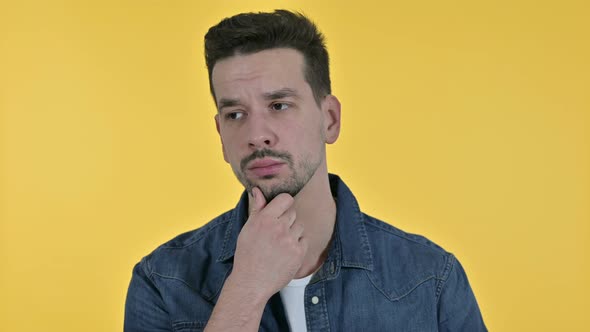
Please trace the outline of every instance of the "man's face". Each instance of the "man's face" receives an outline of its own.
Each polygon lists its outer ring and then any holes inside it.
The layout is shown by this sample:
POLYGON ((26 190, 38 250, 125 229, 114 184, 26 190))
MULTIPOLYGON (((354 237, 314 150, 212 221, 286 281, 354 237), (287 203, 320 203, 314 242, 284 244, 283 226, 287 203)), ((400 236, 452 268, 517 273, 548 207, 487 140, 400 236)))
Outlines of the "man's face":
POLYGON ((318 107, 309 84, 304 79, 304 58, 300 52, 292 49, 277 48, 246 55, 237 55, 217 62, 212 71, 212 82, 216 97, 218 112, 215 118, 222 143, 224 158, 231 166, 238 179, 250 193, 254 186, 260 187, 268 202, 277 195, 284 192, 295 196, 305 185, 325 161, 325 151, 326 135, 324 102, 318 107))

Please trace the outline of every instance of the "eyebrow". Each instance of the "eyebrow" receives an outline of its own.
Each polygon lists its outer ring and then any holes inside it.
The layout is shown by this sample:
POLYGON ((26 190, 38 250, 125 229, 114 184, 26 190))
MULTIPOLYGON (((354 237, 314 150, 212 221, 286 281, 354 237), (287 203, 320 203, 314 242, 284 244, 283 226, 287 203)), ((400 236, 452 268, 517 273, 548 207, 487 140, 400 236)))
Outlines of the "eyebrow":
POLYGON ((296 90, 289 88, 283 88, 278 90, 277 90, 266 93, 263 94, 263 97, 268 100, 281 99, 287 97, 294 97, 298 99, 299 95, 296 90))
MULTIPOLYGON (((268 92, 262 94, 263 98, 267 100, 271 100, 280 99, 288 97, 299 98, 299 95, 296 90, 289 88, 282 88, 274 91, 268 92)), ((226 107, 231 107, 235 106, 240 105, 240 100, 231 98, 221 98, 218 103, 218 110, 220 111, 226 107)))
POLYGON ((228 107, 232 107, 240 104, 238 99, 222 98, 221 98, 218 105, 218 109, 220 112, 223 108, 228 107))

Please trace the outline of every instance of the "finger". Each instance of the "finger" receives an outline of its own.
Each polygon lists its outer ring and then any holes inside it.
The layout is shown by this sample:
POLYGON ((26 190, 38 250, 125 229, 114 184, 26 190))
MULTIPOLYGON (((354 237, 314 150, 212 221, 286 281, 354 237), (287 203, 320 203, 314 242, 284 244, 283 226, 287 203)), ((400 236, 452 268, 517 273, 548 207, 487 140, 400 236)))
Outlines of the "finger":
POLYGON ((266 213, 277 218, 283 215, 288 208, 292 206, 294 202, 294 198, 290 195, 286 193, 282 193, 277 195, 273 200, 269 202, 264 209, 265 213, 266 213))
POLYGON ((295 239, 299 240, 302 236, 304 231, 304 226, 300 223, 295 223, 291 226, 290 231, 291 229, 291 234, 293 235, 295 239))
POLYGON ((291 208, 290 208, 280 217, 281 221, 282 221, 286 223, 287 227, 292 227, 296 219, 296 213, 295 209, 291 208))
POLYGON ((255 214, 261 211, 266 205, 266 200, 263 194, 259 188, 255 186, 252 190, 253 202, 253 206, 250 213, 255 214))

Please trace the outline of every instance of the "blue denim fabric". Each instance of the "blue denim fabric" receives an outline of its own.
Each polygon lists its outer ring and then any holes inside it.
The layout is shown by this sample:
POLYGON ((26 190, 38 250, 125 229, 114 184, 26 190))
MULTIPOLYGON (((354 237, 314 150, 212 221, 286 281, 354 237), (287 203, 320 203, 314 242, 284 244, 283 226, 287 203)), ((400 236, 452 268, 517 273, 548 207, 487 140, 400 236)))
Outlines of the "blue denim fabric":
MULTIPOLYGON (((463 268, 454 256, 423 237, 406 233, 381 221, 362 213, 352 193, 336 175, 330 175, 331 190, 337 201, 337 221, 327 260, 313 277, 305 292, 305 308, 308 331, 487 331, 463 268), (320 300, 312 302, 314 296, 320 300)), ((127 296, 124 331, 202 331, 207 323, 225 280, 230 273, 238 235, 248 216, 248 199, 244 192, 236 208, 218 217, 199 229, 183 234, 164 244, 140 261, 134 268, 127 296)), ((269 301, 262 316, 260 331, 289 331, 288 325, 278 292, 269 301)))

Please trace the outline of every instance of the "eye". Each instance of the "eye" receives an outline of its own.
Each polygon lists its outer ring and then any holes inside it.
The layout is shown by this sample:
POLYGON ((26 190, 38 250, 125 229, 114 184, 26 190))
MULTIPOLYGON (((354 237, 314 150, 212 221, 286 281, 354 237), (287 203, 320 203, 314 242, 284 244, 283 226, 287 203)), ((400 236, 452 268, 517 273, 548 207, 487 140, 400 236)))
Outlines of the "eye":
POLYGON ((225 118, 229 120, 237 120, 241 119, 244 115, 243 112, 228 112, 227 114, 226 112, 225 118))
POLYGON ((271 109, 276 111, 280 111, 287 110, 289 107, 290 106, 286 103, 282 103, 279 102, 271 104, 271 109))

